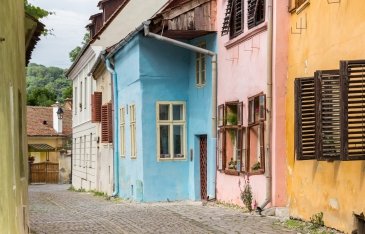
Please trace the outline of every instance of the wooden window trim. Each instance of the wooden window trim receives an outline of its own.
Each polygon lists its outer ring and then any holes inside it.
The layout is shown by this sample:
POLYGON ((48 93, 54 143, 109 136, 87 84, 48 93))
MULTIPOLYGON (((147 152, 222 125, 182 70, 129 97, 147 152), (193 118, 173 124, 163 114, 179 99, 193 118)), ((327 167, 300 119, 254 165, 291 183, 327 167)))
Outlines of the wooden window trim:
MULTIPOLYGON (((196 81, 196 87, 201 88, 205 86, 206 84, 206 71, 207 73, 206 64, 206 55, 201 53, 196 53, 196 68, 195 66, 196 72, 196 78, 195 83, 196 81)), ((206 49, 206 42, 203 42, 199 44, 198 47, 206 49)))
POLYGON ((120 156, 123 158, 125 158, 126 154, 125 147, 125 109, 126 108, 122 107, 120 109, 120 156))
POLYGON ((266 94, 262 93, 264 92, 259 92, 261 93, 255 95, 248 98, 248 127, 253 126, 260 123, 260 121, 266 121, 266 94), (250 102, 251 101, 255 102, 255 98, 259 98, 259 107, 258 105, 259 111, 258 109, 259 113, 258 118, 256 121, 254 118, 254 122, 249 122, 250 120, 250 110, 251 112, 250 105, 249 106, 250 102), (261 118, 260 115, 261 111, 260 106, 260 97, 263 97, 264 99, 264 108, 263 112, 264 114, 264 118, 261 118))
POLYGON ((294 13, 298 14, 303 11, 306 7, 310 5, 310 0, 288 0, 288 10, 290 13, 294 13))
POLYGON ((262 120, 261 122, 255 124, 248 127, 247 130, 247 147, 246 145, 247 151, 247 157, 246 168, 246 172, 251 175, 256 175, 263 174, 265 171, 265 140, 264 142, 265 136, 265 124, 262 120), (250 129, 253 127, 258 126, 258 124, 261 132, 260 137, 260 144, 261 142, 260 149, 260 163, 261 167, 260 169, 255 171, 251 171, 249 167, 250 167, 250 142, 251 138, 250 129))
POLYGON ((218 127, 221 127, 225 125, 225 106, 226 105, 222 104, 218 106, 218 120, 217 118, 218 124, 217 123, 218 127), (223 117, 222 118, 222 119, 219 118, 223 117))
POLYGON ((130 130, 131 148, 131 159, 136 159, 137 157, 137 150, 136 133, 136 111, 135 104, 131 104, 130 106, 129 104, 129 109, 130 109, 129 113, 130 117, 130 130))

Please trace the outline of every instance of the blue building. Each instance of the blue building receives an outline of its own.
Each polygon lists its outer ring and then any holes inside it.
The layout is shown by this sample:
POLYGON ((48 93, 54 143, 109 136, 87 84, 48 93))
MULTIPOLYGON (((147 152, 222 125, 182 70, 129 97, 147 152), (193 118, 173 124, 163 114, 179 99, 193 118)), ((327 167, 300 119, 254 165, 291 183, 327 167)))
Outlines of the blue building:
MULTIPOLYGON (((215 177, 216 167, 215 138, 212 134, 212 68, 211 57, 169 43, 145 36, 141 26, 120 42, 106 57, 107 61, 113 61, 118 111, 115 127, 119 145, 118 150, 117 167, 116 192, 120 197, 138 201, 195 200, 215 198, 215 177)), ((216 51, 216 34, 209 31, 184 31, 178 30, 178 35, 171 30, 165 32, 172 38, 177 37, 186 38, 185 43, 205 48, 211 51, 216 51)), ((152 24, 152 28, 157 26, 152 24)))

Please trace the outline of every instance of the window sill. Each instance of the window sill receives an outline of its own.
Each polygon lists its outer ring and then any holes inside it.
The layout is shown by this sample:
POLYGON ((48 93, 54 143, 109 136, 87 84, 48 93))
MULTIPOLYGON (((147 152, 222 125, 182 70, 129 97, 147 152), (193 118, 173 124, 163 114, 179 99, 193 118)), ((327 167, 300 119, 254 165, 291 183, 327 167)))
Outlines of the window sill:
POLYGON ((230 169, 226 169, 225 171, 224 169, 224 173, 228 175, 230 175, 239 176, 240 174, 241 173, 235 170, 230 169))
POLYGON ((228 49, 229 49, 241 43, 250 39, 256 35, 257 35, 267 30, 268 26, 267 22, 265 22, 255 27, 240 35, 230 40, 226 43, 223 45, 228 49))
POLYGON ((304 2, 301 6, 297 8, 295 12, 296 12, 297 15, 301 13, 306 7, 310 5, 310 0, 308 0, 304 2))
POLYGON ((158 158, 158 161, 160 162, 164 162, 167 161, 165 162, 172 161, 184 161, 188 160, 184 157, 185 158, 158 158))
POLYGON ((250 175, 248 176, 255 175, 262 175, 266 172, 263 169, 252 172, 247 173, 245 172, 239 172, 235 170, 230 169, 227 169, 223 170, 218 170, 219 172, 227 175, 235 176, 239 176, 250 175))

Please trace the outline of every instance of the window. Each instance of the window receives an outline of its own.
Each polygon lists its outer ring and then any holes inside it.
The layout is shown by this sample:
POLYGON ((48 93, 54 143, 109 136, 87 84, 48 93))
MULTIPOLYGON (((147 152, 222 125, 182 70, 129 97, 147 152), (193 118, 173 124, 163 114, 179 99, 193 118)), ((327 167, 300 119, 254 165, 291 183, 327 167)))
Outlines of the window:
POLYGON ((91 114, 91 120, 93 123, 102 121, 101 120, 101 115, 102 97, 102 92, 93 92, 95 93, 91 95, 91 109, 92 107, 91 114))
POLYGON ((123 107, 121 108, 120 109, 120 153, 121 157, 125 157, 125 108, 123 107))
MULTIPOLYGON (((196 85, 199 87, 201 87, 205 85, 206 81, 206 67, 205 54, 200 53, 196 53, 196 85)), ((199 47, 204 48, 206 48, 206 43, 203 43, 199 45, 199 47)))
POLYGON ((106 103, 108 104, 102 105, 101 110, 101 142, 104 143, 112 143, 113 141, 112 119, 112 104, 110 103, 106 103))
POLYGON ((247 25, 248 25, 248 29, 250 29, 264 22, 265 18, 265 0, 248 0, 248 11, 247 16, 248 20, 247 25))
POLYGON ((77 95, 78 97, 77 92, 77 87, 73 88, 75 89, 74 93, 73 97, 74 95, 74 103, 75 115, 77 115, 77 110, 78 102, 77 95))
MULTIPOLYGON (((239 175, 241 172, 255 174, 264 172, 264 118, 256 118, 258 122, 252 122, 252 124, 247 127, 243 127, 243 103, 238 101, 234 102, 230 102, 218 106, 218 120, 219 132, 218 136, 217 169, 225 173, 232 175, 239 175)), ((248 99, 254 103, 255 98, 259 104, 260 102, 260 97, 266 97, 260 94, 248 99)), ((261 98, 261 103, 265 100, 261 98)), ((256 113, 260 113, 258 109, 256 113)))
POLYGON ((129 111, 130 117, 130 128, 131 146, 131 158, 136 158, 137 156, 136 136, 136 116, 135 105, 130 105, 129 107, 130 109, 130 113, 129 111))
POLYGON ((156 112, 157 126, 157 151, 158 159, 186 159, 185 139, 186 133, 186 122, 185 118, 186 108, 185 102, 157 102, 156 112))
POLYGON ((224 21, 222 29, 222 36, 228 34, 229 32, 230 38, 233 38, 237 36, 243 32, 244 24, 244 18, 243 11, 244 7, 243 0, 228 0, 227 6, 226 9, 224 21))
POLYGON ((87 78, 85 78, 85 94, 84 95, 85 101, 84 104, 85 102, 84 109, 88 108, 87 107, 87 78))
POLYGON ((80 113, 82 111, 82 107, 83 93, 83 83, 81 80, 80 85, 80 104, 79 102, 80 113))
POLYGON ((336 160, 365 160, 365 104, 365 61, 360 60, 358 61, 341 61, 340 70, 319 71, 315 72, 315 77, 305 78, 297 78, 295 81, 295 142, 296 156, 297 160, 308 160, 312 159, 333 161, 336 160))
POLYGON ((250 125, 257 124, 261 121, 265 121, 266 117, 266 95, 262 94, 259 94, 255 96, 249 98, 248 103, 248 124, 250 125))

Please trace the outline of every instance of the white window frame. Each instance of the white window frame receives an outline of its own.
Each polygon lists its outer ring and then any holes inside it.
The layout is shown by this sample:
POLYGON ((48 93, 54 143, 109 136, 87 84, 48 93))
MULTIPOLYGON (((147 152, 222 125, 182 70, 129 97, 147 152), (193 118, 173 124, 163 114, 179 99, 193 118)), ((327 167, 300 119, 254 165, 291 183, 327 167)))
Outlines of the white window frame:
MULTIPOLYGON (((206 84, 206 55, 201 53, 196 53, 196 60, 195 68, 196 74, 195 79, 195 83, 198 88, 204 87, 206 84), (203 76, 203 72, 204 70, 204 74, 203 76), (203 81, 204 79, 204 83, 203 81)), ((202 42, 197 46, 205 49, 206 47, 206 42, 202 42)))
POLYGON ((120 156, 124 158, 126 156, 125 151, 125 109, 126 108, 122 107, 120 109, 120 156))
POLYGON ((129 107, 130 123, 130 130, 131 148, 131 157, 132 159, 136 159, 137 157, 137 153, 136 136, 136 113, 135 104, 131 104, 129 107))
POLYGON ((158 101, 160 102, 156 102, 156 130, 157 136, 156 134, 157 148, 156 154, 157 156, 157 161, 177 161, 186 160, 187 158, 187 152, 186 148, 187 144, 186 145, 187 140, 186 127, 186 102, 182 101, 158 101), (178 158, 174 158, 173 151, 174 147, 173 142, 173 126, 176 125, 182 125, 183 127, 183 139, 182 143, 183 153, 184 157, 178 158), (170 157, 168 158, 161 158, 160 155, 160 126, 163 125, 168 125, 169 127, 169 153, 170 157), (173 105, 182 105, 183 107, 183 119, 181 120, 173 120, 173 105), (169 120, 160 120, 159 117, 159 106, 161 105, 169 105, 169 120))

